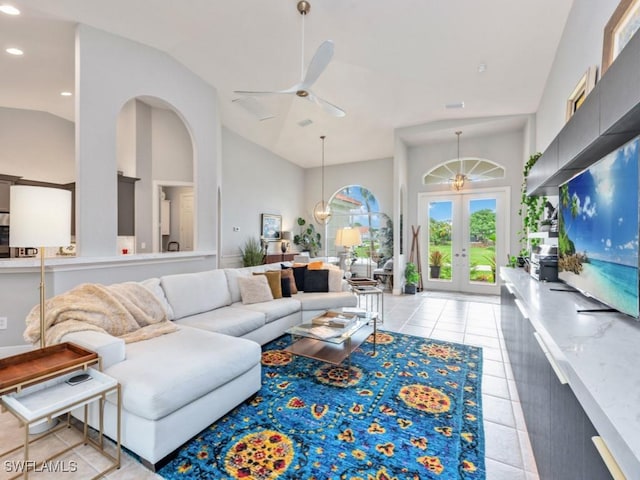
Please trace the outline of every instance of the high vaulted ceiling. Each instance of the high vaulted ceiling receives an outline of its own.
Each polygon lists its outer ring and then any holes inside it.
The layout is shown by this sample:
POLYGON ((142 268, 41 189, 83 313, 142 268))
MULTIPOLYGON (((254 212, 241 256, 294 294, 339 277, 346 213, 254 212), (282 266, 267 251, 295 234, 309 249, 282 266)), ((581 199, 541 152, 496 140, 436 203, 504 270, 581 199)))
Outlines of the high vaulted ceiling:
POLYGON ((300 80, 302 16, 296 10, 297 0, 108 0, 6 0, 23 11, 18 18, 0 14, 1 72, 0 106, 43 110, 73 120, 73 98, 59 97, 62 90, 73 91, 74 24, 80 22, 164 50, 218 89, 223 124, 242 136, 302 167, 319 166, 321 159, 320 135, 326 135, 326 165, 389 157, 393 155, 393 129, 445 120, 534 113, 537 108, 573 0, 311 0, 311 11, 305 19, 304 68, 322 42, 330 38, 335 44, 335 56, 312 88, 316 94, 348 112, 344 118, 333 117, 317 106, 293 95, 256 98, 259 107, 276 117, 262 121, 237 102, 233 90, 278 90, 288 88, 300 80), (3 52, 9 45, 23 48, 25 55, 16 59, 3 52), (464 109, 448 109, 444 105, 464 102, 464 109), (299 126, 302 120, 311 120, 310 126, 299 126))

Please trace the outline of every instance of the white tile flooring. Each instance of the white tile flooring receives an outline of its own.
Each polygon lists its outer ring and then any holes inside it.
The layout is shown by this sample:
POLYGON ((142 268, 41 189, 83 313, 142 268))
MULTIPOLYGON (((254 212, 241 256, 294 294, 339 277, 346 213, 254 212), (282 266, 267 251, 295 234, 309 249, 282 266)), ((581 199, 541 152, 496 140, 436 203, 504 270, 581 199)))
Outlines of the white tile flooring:
MULTIPOLYGON (((410 334, 483 347, 483 407, 487 480, 539 480, 513 378, 500 328, 499 297, 466 296, 449 293, 425 292, 410 296, 406 295, 396 296, 385 294, 385 310, 384 329, 410 334)), ((100 459, 90 447, 78 447, 62 459, 77 462, 78 466, 76 473, 64 473, 64 479, 86 479, 96 474, 103 467, 100 459)), ((121 469, 105 477, 111 480, 139 480, 161 478, 146 469, 123 452, 121 469)), ((23 441, 23 432, 9 413, 0 413, 0 453, 23 441)), ((72 441, 73 432, 65 429, 43 441, 38 450, 31 450, 37 458, 43 458, 46 453, 72 441)), ((15 459, 17 454, 0 458, 0 480, 10 477, 5 461, 15 459)), ((49 478, 60 478, 60 473, 37 473, 29 476, 34 479, 49 478)))

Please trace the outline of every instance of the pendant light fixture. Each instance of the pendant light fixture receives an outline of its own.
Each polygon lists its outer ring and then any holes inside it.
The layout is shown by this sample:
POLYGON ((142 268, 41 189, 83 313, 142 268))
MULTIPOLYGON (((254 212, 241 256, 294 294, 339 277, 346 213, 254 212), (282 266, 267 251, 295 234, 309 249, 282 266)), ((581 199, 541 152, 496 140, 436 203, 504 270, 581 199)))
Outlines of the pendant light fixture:
POLYGON ((457 136, 457 150, 458 156, 459 168, 458 172, 452 182, 452 188, 458 191, 462 190, 465 184, 466 176, 462 171, 463 170, 462 166, 462 162, 460 160, 460 136, 462 133, 462 131, 456 131, 455 133, 457 136))
POLYGON ((322 151, 321 190, 321 201, 316 204, 314 208, 313 215, 317 223, 324 225, 328 223, 331 217, 331 213, 330 208, 327 202, 325 202, 324 191, 324 148, 326 135, 325 137, 324 135, 320 137, 322 141, 322 151))

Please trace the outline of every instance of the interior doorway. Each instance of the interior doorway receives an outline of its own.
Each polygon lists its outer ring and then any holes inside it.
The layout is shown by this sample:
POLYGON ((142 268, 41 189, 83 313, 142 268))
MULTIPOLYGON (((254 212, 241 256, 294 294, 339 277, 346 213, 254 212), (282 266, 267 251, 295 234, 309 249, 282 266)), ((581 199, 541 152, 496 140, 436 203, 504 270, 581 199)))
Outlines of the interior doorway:
POLYGON ((194 213, 194 197, 193 184, 189 182, 154 182, 153 195, 153 231, 156 232, 153 237, 153 252, 162 252, 193 251, 195 247, 194 242, 194 230, 195 226, 194 213))

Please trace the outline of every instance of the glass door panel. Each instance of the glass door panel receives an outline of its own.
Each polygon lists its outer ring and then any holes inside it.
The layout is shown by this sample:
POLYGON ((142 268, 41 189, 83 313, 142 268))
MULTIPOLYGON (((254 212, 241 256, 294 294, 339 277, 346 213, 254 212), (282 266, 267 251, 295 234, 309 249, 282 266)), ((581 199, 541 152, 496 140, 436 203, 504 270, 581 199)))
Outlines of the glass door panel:
POLYGON ((427 289, 457 291, 475 293, 498 294, 498 288, 496 275, 498 258, 506 258, 507 230, 504 213, 508 207, 504 190, 499 191, 455 194, 423 194, 419 203, 419 213, 421 220, 421 230, 427 234, 422 238, 426 247, 422 253, 422 269, 423 287, 427 289))

